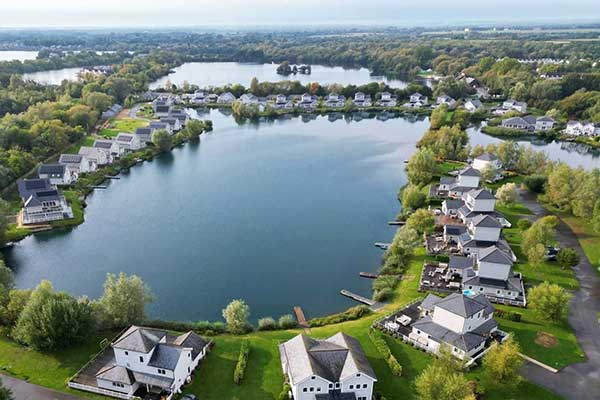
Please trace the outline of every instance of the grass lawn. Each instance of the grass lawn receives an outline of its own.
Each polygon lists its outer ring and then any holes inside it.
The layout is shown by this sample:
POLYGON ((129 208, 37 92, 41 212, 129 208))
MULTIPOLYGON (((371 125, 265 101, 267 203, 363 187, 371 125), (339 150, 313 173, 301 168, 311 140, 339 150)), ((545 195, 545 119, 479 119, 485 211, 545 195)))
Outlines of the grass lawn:
POLYGON ((7 229, 6 233, 5 234, 5 238, 6 242, 14 242, 19 241, 26 237, 30 233, 28 229, 24 228, 21 228, 17 227, 17 224, 10 224, 7 229))
POLYGON ((121 132, 134 132, 137 128, 146 126, 147 122, 142 120, 126 118, 124 119, 114 119, 109 122, 108 128, 101 129, 98 133, 98 136, 109 137, 115 137, 121 132))
POLYGON ((95 138, 90 136, 85 136, 83 139, 69 147, 66 151, 67 154, 78 154, 79 150, 82 146, 85 146, 92 147, 95 140, 95 138))
POLYGON ((457 170, 462 168, 465 167, 465 163, 460 162, 456 161, 445 161, 445 162, 438 164, 438 171, 440 176, 444 176, 448 174, 449 172, 457 170))
POLYGON ((570 215, 560 215, 560 217, 573 231, 577 237, 584 252, 596 271, 600 274, 600 234, 594 231, 588 221, 581 218, 570 215))
POLYGON ((79 199, 79 195, 76 191, 70 190, 66 190, 63 192, 67 202, 71 205, 73 212, 74 216, 72 219, 68 219, 50 222, 50 226, 51 225, 56 228, 59 227, 65 227, 78 225, 84 222, 84 213, 82 201, 79 199))

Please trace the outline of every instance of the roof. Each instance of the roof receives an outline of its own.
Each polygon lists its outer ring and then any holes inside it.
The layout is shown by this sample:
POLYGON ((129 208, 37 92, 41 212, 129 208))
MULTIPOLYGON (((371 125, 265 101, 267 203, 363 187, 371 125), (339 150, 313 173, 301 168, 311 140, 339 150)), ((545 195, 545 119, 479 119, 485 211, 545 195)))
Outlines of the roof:
POLYGON ((134 384, 135 380, 132 372, 125 367, 113 364, 109 364, 101 369, 96 374, 96 378, 106 380, 113 382, 117 382, 129 385, 134 384))
POLYGON ((469 318, 483 310, 487 315, 495 310, 487 298, 483 295, 478 295, 474 297, 465 296, 464 294, 454 293, 439 301, 435 306, 465 318, 469 318))
POLYGON ((486 161, 494 161, 498 159, 499 158, 495 155, 488 152, 484 152, 484 153, 474 158, 477 160, 486 161))
POLYGON ((152 129, 148 127, 145 127, 141 128, 137 128, 135 132, 136 135, 149 135, 152 133, 152 129))
POLYGON ((448 264, 448 268, 459 269, 472 268, 474 265, 474 259, 470 257, 459 256, 451 255, 448 264))
POLYGON ((435 340, 441 343, 447 343, 462 350, 467 352, 480 346, 486 339, 485 334, 489 332, 497 324, 494 319, 490 319, 483 324, 482 329, 476 329, 476 331, 459 334, 434 322, 430 316, 426 316, 411 325, 430 335, 435 340))
POLYGON ((461 225, 446 225, 444 226, 444 230, 448 235, 457 236, 466 233, 466 227, 465 227, 461 225))
POLYGON ((192 358, 196 358, 209 343, 209 342, 192 331, 190 331, 177 337, 173 340, 173 344, 187 348, 192 348, 192 358))
POLYGON ((104 140, 98 139, 94 141, 93 147, 98 148, 110 149, 112 146, 114 142, 109 140, 104 140))
POLYGON ((82 162, 83 156, 79 154, 61 154, 59 158, 59 163, 64 164, 78 164, 82 162))
POLYGON ((471 219, 470 221, 473 225, 477 227, 496 228, 502 228, 502 226, 499 221, 495 218, 489 215, 483 214, 479 214, 471 219))
POLYGON ((359 342, 355 339, 343 333, 339 333, 329 338, 320 340, 311 338, 305 335, 301 334, 280 345, 280 351, 282 362, 286 368, 292 384, 296 384, 312 376, 319 376, 331 382, 337 382, 357 373, 362 373, 374 379, 376 376, 359 342))
POLYGON ((148 127, 151 129, 167 129, 169 126, 169 124, 165 122, 161 122, 153 121, 155 122, 151 122, 148 127))
POLYGON ((442 176, 440 179, 440 184, 447 184, 447 185, 451 184, 455 182, 455 177, 446 176, 442 176))
POLYGON ((21 179, 17 181, 17 185, 19 194, 21 198, 24 202, 28 201, 32 197, 46 197, 46 198, 58 195, 57 191, 53 187, 48 179, 21 179))
POLYGON ((480 171, 469 166, 467 166, 459 171, 458 174, 458 175, 469 176, 474 176, 479 177, 480 175, 480 171))
POLYGON ((164 331, 134 326, 132 326, 112 344, 112 347, 127 350, 139 352, 143 353, 147 353, 159 343, 166 335, 164 331))
POLYGON ((333 392, 325 393, 320 393, 315 395, 315 400, 356 400, 356 396, 355 392, 341 392, 331 391, 333 392))
POLYGON ((488 278, 482 277, 478 275, 464 281, 462 285, 470 285, 486 287, 494 289, 498 289, 509 290, 517 292, 521 292, 521 279, 517 276, 512 276, 505 280, 488 278))
POLYGON ((422 309, 431 310, 434 308, 435 304, 437 304, 442 298, 433 294, 428 294, 425 298, 421 303, 420 306, 422 309))
POLYGON ((172 346, 165 344, 160 343, 155 346, 148 364, 150 366, 156 367, 173 371, 176 367, 180 358, 183 348, 179 346, 172 346))
POLYGON ((129 143, 133 141, 135 137, 134 135, 129 133, 125 133, 121 132, 115 137, 115 141, 120 142, 129 143))
POLYGON ((464 204, 463 200, 447 199, 443 202, 448 210, 457 210, 463 206, 464 204))
POLYGON ((507 265, 514 265, 511 259, 506 253, 495 246, 490 247, 485 249, 480 252, 478 257, 478 261, 482 261, 491 263, 507 265))
POLYGON ((131 372, 135 380, 140 383, 147 384, 152 386, 156 386, 167 389, 170 389, 173 383, 173 379, 171 378, 160 376, 147 374, 134 371, 131 372))
POLYGON ((43 175, 59 176, 63 176, 65 172, 65 165, 59 164, 43 164, 39 166, 38 171, 38 176, 43 175))
POLYGON ((542 116, 537 119, 538 123, 539 121, 546 122, 555 122, 555 121, 552 117, 548 116, 542 116))
POLYGON ((476 199, 484 200, 488 200, 495 199, 494 195, 488 190, 486 189, 474 189, 470 191, 467 194, 476 199))

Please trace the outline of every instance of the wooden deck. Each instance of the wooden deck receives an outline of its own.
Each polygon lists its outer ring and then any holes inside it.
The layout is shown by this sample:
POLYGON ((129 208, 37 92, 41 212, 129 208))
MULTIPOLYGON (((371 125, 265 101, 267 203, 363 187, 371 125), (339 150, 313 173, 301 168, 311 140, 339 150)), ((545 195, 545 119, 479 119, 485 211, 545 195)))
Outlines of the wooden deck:
POLYGON ((294 309, 298 323, 299 326, 304 329, 306 333, 310 333, 310 328, 308 322, 305 317, 304 313, 300 306, 295 306, 294 309))

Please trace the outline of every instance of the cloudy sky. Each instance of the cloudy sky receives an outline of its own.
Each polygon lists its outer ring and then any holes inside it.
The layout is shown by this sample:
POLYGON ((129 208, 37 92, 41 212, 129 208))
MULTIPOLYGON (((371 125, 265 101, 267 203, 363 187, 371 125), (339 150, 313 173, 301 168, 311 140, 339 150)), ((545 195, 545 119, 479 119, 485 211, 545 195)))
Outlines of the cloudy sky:
POLYGON ((541 21, 563 22, 582 21, 600 21, 600 0, 429 0, 425 1, 405 0, 169 0, 165 1, 147 0, 0 0, 0 27, 94 26, 107 27, 160 27, 213 25, 316 24, 357 24, 438 25, 459 24, 465 22, 518 22, 541 21))

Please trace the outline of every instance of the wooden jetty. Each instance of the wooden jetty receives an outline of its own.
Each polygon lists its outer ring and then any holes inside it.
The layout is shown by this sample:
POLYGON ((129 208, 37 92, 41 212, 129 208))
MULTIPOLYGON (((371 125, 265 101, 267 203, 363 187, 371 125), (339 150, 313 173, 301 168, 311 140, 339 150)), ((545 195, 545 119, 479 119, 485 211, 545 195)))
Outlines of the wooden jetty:
POLYGON ((379 274, 375 273, 367 272, 361 272, 358 274, 362 277, 371 279, 375 279, 379 277, 379 274))
POLYGON ((310 330, 309 325, 302 310, 300 306, 295 306, 294 309, 298 323, 298 325, 302 328, 308 333, 310 333, 310 330))
POLYGON ((105 178, 108 179, 112 179, 117 180, 122 179, 119 176, 105 175, 105 178))
POLYGON ((404 221, 390 221, 389 220, 388 225, 397 225, 397 226, 401 225, 405 225, 406 222, 404 221))
POLYGON ((383 250, 387 250, 390 247, 391 243, 376 242, 374 245, 379 248, 383 250))
POLYGON ((343 288, 340 292, 342 295, 356 301, 364 304, 368 306, 374 311, 378 310, 384 307, 385 305, 384 303, 378 302, 371 299, 366 298, 362 296, 349 291, 344 289, 343 288))
POLYGON ((96 185, 91 187, 94 189, 106 189, 109 187, 106 185, 96 185))

